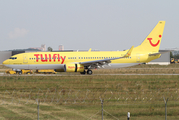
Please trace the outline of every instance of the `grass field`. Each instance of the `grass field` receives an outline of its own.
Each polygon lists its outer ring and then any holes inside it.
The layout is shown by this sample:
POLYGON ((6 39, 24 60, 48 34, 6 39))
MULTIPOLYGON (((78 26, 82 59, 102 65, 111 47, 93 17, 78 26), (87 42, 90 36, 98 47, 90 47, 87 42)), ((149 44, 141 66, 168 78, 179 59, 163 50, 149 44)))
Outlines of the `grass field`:
MULTIPOLYGON (((122 120, 126 120, 128 110, 131 114, 131 120, 161 120, 165 119, 165 106, 164 102, 163 97, 170 98, 167 105, 168 119, 176 120, 179 119, 179 76, 175 75, 164 75, 166 76, 158 75, 153 76, 151 75, 143 76, 131 75, 133 76, 107 75, 88 76, 81 75, 83 76, 0 76, 0 120, 15 120, 13 119, 23 120, 25 119, 30 120, 37 119, 37 108, 36 99, 40 99, 40 119, 50 120, 54 120, 58 119, 63 120, 97 120, 101 119, 101 103, 100 99, 104 99, 103 105, 105 110, 104 115, 104 120, 113 120, 117 119, 122 120)), ((116 73, 123 72, 123 74, 128 73, 156 73, 156 71, 161 73, 166 74, 171 71, 172 74, 178 73, 179 69, 178 64, 174 67, 168 66, 143 65, 139 66, 125 69, 105 70, 95 70, 94 73, 116 73)))

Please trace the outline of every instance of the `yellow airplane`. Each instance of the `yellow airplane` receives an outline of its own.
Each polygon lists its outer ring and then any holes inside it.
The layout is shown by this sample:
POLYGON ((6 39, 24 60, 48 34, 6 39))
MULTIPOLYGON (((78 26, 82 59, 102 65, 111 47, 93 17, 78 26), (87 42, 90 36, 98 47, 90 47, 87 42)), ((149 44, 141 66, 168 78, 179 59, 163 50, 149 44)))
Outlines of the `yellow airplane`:
POLYGON ((132 46, 129 50, 121 51, 91 51, 91 49, 88 50, 90 51, 76 52, 41 52, 23 53, 12 56, 8 59, 3 62, 3 66, 4 65, 11 68, 18 69, 53 69, 57 71, 58 72, 79 72, 82 74, 86 74, 86 73, 90 75, 92 74, 92 70, 90 69, 107 68, 118 68, 131 66, 140 64, 141 63, 145 63, 155 59, 159 58, 161 54, 159 51, 159 49, 161 42, 162 37, 165 24, 165 21, 159 21, 157 25, 155 27, 142 43, 142 44, 136 47, 132 46))

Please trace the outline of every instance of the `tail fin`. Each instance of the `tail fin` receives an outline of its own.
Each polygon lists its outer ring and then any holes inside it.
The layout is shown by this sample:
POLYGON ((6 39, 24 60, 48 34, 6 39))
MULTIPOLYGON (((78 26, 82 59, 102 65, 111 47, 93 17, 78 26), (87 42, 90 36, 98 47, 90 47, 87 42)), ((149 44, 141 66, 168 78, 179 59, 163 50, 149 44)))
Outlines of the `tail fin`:
POLYGON ((159 49, 161 41, 163 34, 164 27, 165 25, 165 21, 159 21, 158 23, 148 36, 146 38, 139 47, 139 48, 144 50, 145 51, 152 52, 154 53, 159 51, 159 49))

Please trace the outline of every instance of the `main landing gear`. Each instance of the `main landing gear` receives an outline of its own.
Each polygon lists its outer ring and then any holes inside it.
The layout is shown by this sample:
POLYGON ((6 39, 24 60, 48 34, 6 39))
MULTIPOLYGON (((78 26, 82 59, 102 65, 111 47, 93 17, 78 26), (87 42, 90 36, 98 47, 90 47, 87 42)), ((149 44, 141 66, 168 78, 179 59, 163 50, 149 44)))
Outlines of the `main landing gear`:
POLYGON ((92 74, 92 70, 89 70, 88 68, 87 73, 87 74, 91 75, 92 74))
POLYGON ((86 74, 91 75, 93 73, 92 70, 88 69, 87 71, 84 70, 84 72, 80 72, 81 74, 85 74, 88 73, 86 74))

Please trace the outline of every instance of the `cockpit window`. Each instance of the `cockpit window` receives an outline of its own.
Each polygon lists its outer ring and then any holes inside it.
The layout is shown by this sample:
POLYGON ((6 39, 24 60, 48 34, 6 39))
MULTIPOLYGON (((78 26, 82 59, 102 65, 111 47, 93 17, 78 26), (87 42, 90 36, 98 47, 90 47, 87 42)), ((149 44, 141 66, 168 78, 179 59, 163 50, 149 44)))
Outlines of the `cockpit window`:
POLYGON ((16 57, 10 57, 9 59, 10 59, 14 60, 18 58, 16 57))

